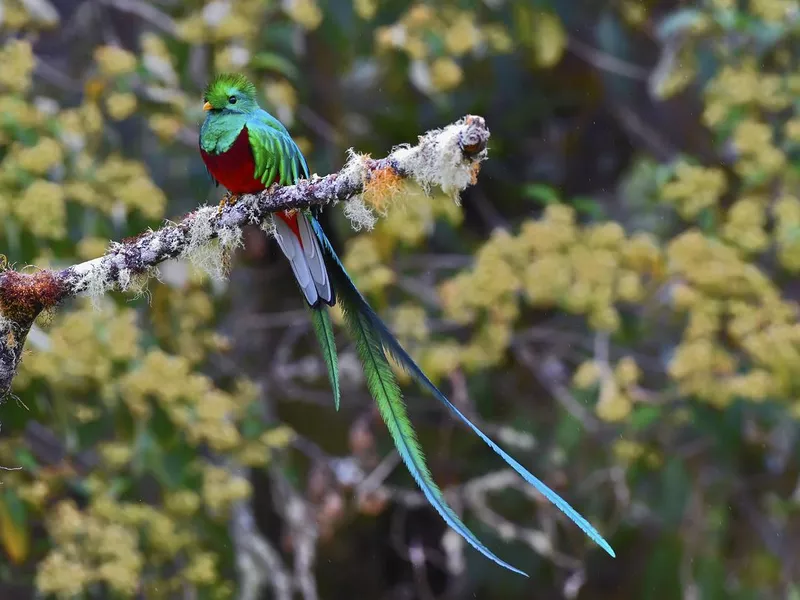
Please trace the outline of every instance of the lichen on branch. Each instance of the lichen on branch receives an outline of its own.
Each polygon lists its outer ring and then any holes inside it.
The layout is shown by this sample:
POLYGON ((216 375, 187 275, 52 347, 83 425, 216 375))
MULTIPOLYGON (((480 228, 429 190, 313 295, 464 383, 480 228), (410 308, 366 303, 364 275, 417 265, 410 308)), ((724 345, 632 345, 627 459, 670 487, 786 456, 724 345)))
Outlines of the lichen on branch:
POLYGON ((178 222, 111 244, 104 256, 60 270, 41 270, 25 273, 9 269, 0 273, 0 398, 8 394, 21 359, 25 339, 36 317, 44 310, 52 308, 64 300, 78 295, 99 296, 111 290, 141 290, 148 278, 156 274, 160 263, 173 258, 189 260, 215 277, 225 277, 229 255, 241 242, 242 226, 263 225, 277 211, 345 203, 345 212, 357 226, 370 228, 374 222, 373 208, 383 212, 393 196, 401 195, 404 182, 412 182, 427 191, 437 186, 457 200, 460 192, 475 181, 481 161, 486 158, 489 132, 482 117, 469 115, 440 130, 433 130, 420 137, 417 146, 399 145, 386 158, 376 159, 352 152, 341 171, 322 177, 315 175, 292 186, 274 186, 260 193, 240 196, 236 203, 222 208, 203 206, 185 216, 178 222))

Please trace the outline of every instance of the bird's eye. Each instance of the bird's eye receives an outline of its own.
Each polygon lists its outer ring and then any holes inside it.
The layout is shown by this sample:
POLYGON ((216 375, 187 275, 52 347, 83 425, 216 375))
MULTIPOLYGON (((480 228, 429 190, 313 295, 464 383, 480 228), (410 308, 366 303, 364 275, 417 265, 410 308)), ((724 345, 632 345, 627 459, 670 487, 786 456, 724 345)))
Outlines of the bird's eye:
POLYGON ((229 102, 230 104, 234 104, 237 102, 237 98, 235 96, 231 96, 230 98, 229 96, 229 102))

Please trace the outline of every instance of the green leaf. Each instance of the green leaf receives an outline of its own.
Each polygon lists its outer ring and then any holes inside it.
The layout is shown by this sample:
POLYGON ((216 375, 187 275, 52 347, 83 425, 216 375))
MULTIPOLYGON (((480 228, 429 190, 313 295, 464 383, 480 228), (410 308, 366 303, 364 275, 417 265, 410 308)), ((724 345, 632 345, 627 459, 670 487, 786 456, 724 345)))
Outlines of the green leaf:
POLYGON ((243 420, 240 427, 242 437, 247 440, 256 440, 264 431, 264 424, 258 412, 258 408, 254 406, 248 410, 248 417, 243 420))
POLYGON ((7 488, 0 497, 0 541, 9 557, 15 564, 21 564, 26 560, 30 547, 30 538, 27 523, 27 511, 25 505, 13 490, 7 488))
POLYGON ((560 198, 556 190, 549 185, 543 184, 531 183, 523 186, 522 190, 523 196, 527 199, 532 200, 540 204, 545 205, 556 204, 561 202, 560 198))
POLYGON ((559 421, 555 433, 555 437, 557 444, 566 454, 570 454, 573 449, 577 447, 584 434, 583 428, 580 422, 568 413, 564 413, 563 417, 559 421))
POLYGON ((591 197, 578 196, 572 198, 569 202, 578 213, 587 215, 595 219, 599 219, 605 216, 605 210, 599 202, 591 197))
POLYGON ((172 489, 179 487, 184 481, 188 472, 190 471, 189 467, 197 454, 196 450, 184 444, 180 444, 164 453, 161 459, 161 463, 162 467, 159 471, 159 477, 165 485, 172 489))
POLYGON ((657 406, 645 405, 640 405, 633 410, 630 417, 630 426, 635 431, 640 431, 647 428, 648 426, 657 421, 662 415, 661 408, 657 406))
POLYGON ((678 598, 682 597, 680 570, 680 561, 681 555, 679 542, 672 533, 665 533, 664 537, 653 547, 649 554, 642 583, 641 595, 637 596, 643 600, 663 600, 669 598, 678 598))
POLYGON ((39 469, 39 464, 34 455, 26 448, 17 448, 14 454, 17 464, 14 466, 19 466, 28 471, 35 472, 39 469))
POLYGON ((262 52, 253 56, 250 62, 250 68, 276 72, 281 74, 291 80, 296 81, 300 79, 300 73, 296 66, 290 61, 284 57, 278 54, 270 52, 262 52))
POLYGON ((663 519, 666 527, 677 527, 682 520, 686 504, 688 500, 691 482, 687 473, 681 461, 675 458, 669 458, 662 472, 661 489, 656 509, 663 519))
POLYGON ((696 566, 696 579, 701 591, 701 597, 705 600, 726 600, 729 596, 726 590, 726 574, 724 566, 719 561, 712 557, 699 557, 696 566))

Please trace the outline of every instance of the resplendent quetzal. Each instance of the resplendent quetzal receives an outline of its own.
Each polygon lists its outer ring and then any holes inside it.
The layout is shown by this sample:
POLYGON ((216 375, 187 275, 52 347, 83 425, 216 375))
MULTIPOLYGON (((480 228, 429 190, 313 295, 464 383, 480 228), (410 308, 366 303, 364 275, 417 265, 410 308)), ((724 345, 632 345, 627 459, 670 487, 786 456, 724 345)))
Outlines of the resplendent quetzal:
MULTIPOLYGON (((593 526, 558 495, 499 447, 447 399, 422 371, 394 337, 354 285, 312 211, 305 209, 276 213, 275 237, 290 263, 297 281, 311 310, 315 330, 320 342, 332 385, 337 409, 339 404, 338 362, 331 322, 327 309, 339 299, 347 328, 355 340, 358 354, 363 364, 368 387, 377 404, 400 455, 425 496, 446 522, 477 550, 498 564, 517 573, 527 575, 500 559, 477 539, 450 507, 432 478, 408 417, 402 395, 387 358, 387 353, 510 465, 521 476, 561 510, 612 557, 614 551, 593 526)), ((309 176, 306 160, 286 129, 278 120, 258 105, 255 86, 241 74, 220 74, 206 87, 203 98, 206 117, 200 132, 200 152, 211 177, 228 189, 231 202, 240 194, 260 192, 274 183, 289 185, 309 176)))

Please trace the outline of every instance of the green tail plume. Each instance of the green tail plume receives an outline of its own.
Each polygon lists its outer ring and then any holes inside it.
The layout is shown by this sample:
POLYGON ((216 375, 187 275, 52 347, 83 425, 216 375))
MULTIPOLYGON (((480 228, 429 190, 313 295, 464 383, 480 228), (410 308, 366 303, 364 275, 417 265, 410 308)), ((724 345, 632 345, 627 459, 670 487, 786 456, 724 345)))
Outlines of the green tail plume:
POLYGON ((338 358, 333 330, 331 320, 326 306, 321 306, 310 308, 314 330, 319 342, 327 369, 332 389, 334 394, 335 407, 338 412, 340 405, 340 392, 339 379, 338 358))
POLYGON ((331 273, 337 286, 337 294, 343 310, 346 325, 356 344, 357 351, 363 364, 368 387, 377 404, 398 451, 413 477, 428 500, 450 526, 480 552, 498 564, 514 572, 527 576, 528 575, 503 561, 482 544, 464 524, 446 502, 440 490, 432 478, 414 431, 409 420, 403 398, 393 373, 378 339, 375 335, 370 322, 359 310, 359 304, 354 302, 348 286, 341 285, 342 272, 334 268, 331 273))
MULTIPOLYGON (((368 333, 370 342, 380 350, 380 357, 386 362, 386 351, 440 402, 473 431, 514 470, 556 506, 612 557, 616 555, 608 543, 592 525, 563 499, 501 448, 464 415, 430 380, 402 347, 383 322, 371 308, 352 282, 318 222, 314 219, 311 223, 326 252, 326 263, 329 274, 336 285, 336 293, 346 311, 357 315, 360 328, 368 333)), ((477 549, 492 560, 514 571, 520 572, 498 559, 479 542, 473 536, 461 523, 461 528, 454 526, 447 513, 434 502, 424 484, 425 480, 418 477, 401 450, 401 455, 427 497, 449 524, 477 549)), ((388 372, 394 382, 393 374, 389 368, 388 372)))

